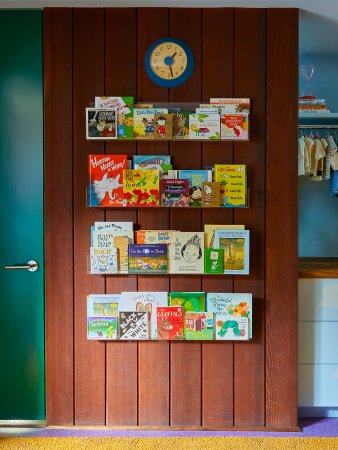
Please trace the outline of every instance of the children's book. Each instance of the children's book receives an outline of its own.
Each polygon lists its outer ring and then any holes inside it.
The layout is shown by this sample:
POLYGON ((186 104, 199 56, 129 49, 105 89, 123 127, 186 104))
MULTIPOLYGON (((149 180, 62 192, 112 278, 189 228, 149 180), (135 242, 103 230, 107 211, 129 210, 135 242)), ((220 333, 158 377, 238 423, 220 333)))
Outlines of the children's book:
POLYGON ((167 260, 167 244, 130 244, 128 248, 128 266, 130 274, 159 273, 168 273, 167 260))
POLYGON ((228 140, 249 140, 249 113, 222 113, 221 116, 221 139, 228 140))
POLYGON ((206 224, 204 225, 205 243, 205 248, 214 248, 214 244, 215 232, 216 229, 233 230, 237 230, 239 229, 244 230, 246 226, 242 225, 226 225, 206 224))
POLYGON ((220 182, 202 182, 202 193, 201 206, 204 207, 219 207, 221 202, 220 191, 220 182))
POLYGON ((185 334, 186 340, 213 340, 214 329, 213 320, 213 313, 207 312, 185 312, 185 334))
POLYGON ((100 248, 90 247, 90 274, 112 274, 118 272, 118 263, 117 250, 115 247, 109 248, 100 248))
POLYGON ((148 312, 124 311, 120 311, 119 316, 119 322, 120 340, 140 340, 149 339, 149 319, 148 312))
POLYGON ((167 262, 168 272, 171 273, 171 268, 170 264, 172 259, 172 253, 173 231, 171 230, 139 230, 135 232, 136 244, 167 244, 167 262))
POLYGON ((247 189, 246 166, 242 165, 215 164, 215 181, 221 182, 221 206, 226 207, 247 207, 247 189))
POLYGON ((129 96, 130 97, 115 97, 109 96, 107 97, 95 97, 95 108, 116 108, 117 112, 117 135, 118 139, 133 139, 133 108, 134 98, 129 96))
POLYGON ((201 274, 204 273, 204 232, 174 232, 173 235, 172 256, 171 267, 172 273, 180 274, 189 273, 201 274))
POLYGON ((144 138, 148 139, 150 138, 154 138, 154 122, 155 114, 167 114, 169 109, 163 108, 134 108, 134 138, 140 139, 144 138))
POLYGON ((89 155, 88 158, 88 206, 100 206, 104 207, 109 206, 122 206, 123 202, 123 173, 124 169, 127 169, 127 155, 89 155))
POLYGON ((94 230, 92 233, 92 237, 93 247, 98 249, 99 248, 103 249, 112 248, 116 248, 117 252, 117 273, 128 273, 128 245, 133 243, 133 231, 111 231, 107 230, 97 231, 94 230))
POLYGON ((133 168, 136 170, 140 170, 144 169, 151 170, 157 170, 162 171, 164 165, 171 165, 171 155, 133 155, 133 168))
POLYGON ((145 312, 145 311, 149 313, 150 327, 150 331, 151 339, 157 339, 157 327, 156 308, 159 306, 168 306, 168 292, 122 292, 121 295, 122 303, 122 307, 121 309, 130 311, 145 312))
POLYGON ((189 311, 193 312, 197 312, 206 311, 206 297, 204 292, 169 292, 169 306, 181 306, 184 308, 185 312, 189 311))
POLYGON ((171 139, 172 137, 172 126, 173 128, 172 119, 172 114, 155 114, 154 117, 154 138, 157 139, 171 139))
POLYGON ((222 109, 222 113, 239 113, 243 112, 248 113, 250 112, 250 99, 248 98, 210 98, 210 102, 211 106, 221 105, 222 109))
POLYGON ((117 316, 110 316, 112 317, 104 316, 96 316, 92 317, 87 317, 87 340, 112 340, 117 339, 117 316))
POLYGON ((157 340, 182 340, 184 336, 184 309, 179 306, 171 306, 162 307, 160 306, 156 308, 157 324, 157 340))
POLYGON ((215 314, 216 334, 216 340, 243 340, 247 341, 249 339, 248 334, 248 318, 231 318, 224 314, 215 314))
POLYGON ((123 176, 123 180, 124 202, 125 206, 141 206, 148 207, 160 205, 159 186, 159 170, 125 170, 123 176))
POLYGON ((225 230, 216 230, 215 233, 214 248, 223 249, 223 254, 224 274, 242 275, 249 274, 249 247, 250 231, 248 230, 229 231, 225 230))
POLYGON ((97 231, 107 230, 112 231, 133 231, 133 222, 94 222, 94 230, 97 231))
POLYGON ((206 274, 220 274, 224 273, 223 258, 223 250, 221 249, 213 249, 205 248, 205 270, 204 270, 206 274))
POLYGON ((220 140, 220 118, 219 114, 215 113, 206 113, 202 114, 190 114, 189 119, 189 138, 191 139, 220 140))
POLYGON ((161 206, 178 207, 189 207, 189 181, 186 179, 165 179, 161 181, 160 185, 161 189, 161 206))
POLYGON ((120 304, 121 306, 121 294, 91 294, 87 296, 87 317, 91 317, 98 316, 102 317, 105 316, 113 316, 118 315, 120 304))
POLYGON ((189 182, 189 205, 193 207, 200 207, 202 199, 202 182, 212 182, 212 174, 211 170, 201 170, 195 169, 197 170, 179 170, 179 179, 187 179, 189 182))
POLYGON ((173 118, 172 120, 173 124, 173 128, 172 135, 173 139, 185 139, 189 138, 189 118, 190 112, 181 111, 179 112, 173 113, 173 118))
POLYGON ((101 139, 117 139, 117 112, 116 108, 106 109, 86 108, 86 139, 98 140, 101 139))
POLYGON ((229 319, 236 318, 247 318, 249 322, 249 338, 253 337, 252 336, 252 294, 246 293, 207 293, 206 298, 207 311, 219 314, 227 314, 229 319))

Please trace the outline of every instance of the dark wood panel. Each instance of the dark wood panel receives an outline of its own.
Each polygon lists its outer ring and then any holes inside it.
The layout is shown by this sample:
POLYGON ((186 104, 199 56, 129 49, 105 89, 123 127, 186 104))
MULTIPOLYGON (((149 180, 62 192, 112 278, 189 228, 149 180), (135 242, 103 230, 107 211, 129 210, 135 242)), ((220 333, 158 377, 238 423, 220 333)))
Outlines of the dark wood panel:
POLYGON ((251 128, 250 142, 234 143, 234 164, 246 164, 248 171, 248 184, 250 188, 250 203, 249 208, 235 210, 235 223, 243 223, 250 232, 251 241, 250 246, 251 261, 250 276, 235 276, 234 291, 253 293, 253 339, 246 343, 234 343, 234 409, 235 413, 234 422, 235 427, 247 424, 254 426, 263 426, 265 419, 265 402, 264 389, 265 385, 264 370, 265 361, 264 344, 264 304, 265 260, 264 256, 265 242, 265 96, 265 18, 265 9, 236 9, 235 13, 234 54, 234 71, 236 75, 234 82, 234 97, 249 97, 252 103, 251 114, 252 121, 251 128), (248 52, 248 43, 250 43, 250 52, 248 52), (254 366, 254 374, 251 372, 254 366))
POLYGON ((74 314, 75 376, 75 425, 105 425, 105 405, 106 401, 105 378, 106 369, 105 364, 105 342, 86 341, 86 295, 91 294, 105 293, 105 282, 103 277, 87 274, 87 264, 86 260, 90 245, 90 227, 96 221, 104 221, 104 210, 97 208, 87 208, 85 202, 85 188, 87 184, 88 170, 87 154, 103 153, 105 144, 92 141, 85 141, 85 109, 98 93, 104 92, 104 72, 102 68, 104 64, 104 9, 95 9, 75 8, 74 13, 74 40, 73 51, 74 73, 74 95, 73 99, 74 129, 74 255, 75 259, 74 272, 74 284, 75 306, 74 314))
POLYGON ((44 82, 45 184, 45 228, 46 320, 46 416, 48 425, 74 425, 73 354, 73 222, 73 197, 72 132, 72 10, 64 8, 46 8, 43 13, 44 27, 44 82), (63 119, 55 121, 55 116, 63 119), (64 23, 61 30, 60 22, 64 23), (63 63, 59 64, 60 59, 63 63))
POLYGON ((266 321, 266 426, 297 426, 297 304, 298 288, 297 203, 297 135, 298 57, 298 26, 299 14, 297 9, 272 9, 267 11, 267 111, 266 122, 267 126, 266 179, 266 293, 267 300, 266 321), (279 64, 287 56, 287 64, 279 64))

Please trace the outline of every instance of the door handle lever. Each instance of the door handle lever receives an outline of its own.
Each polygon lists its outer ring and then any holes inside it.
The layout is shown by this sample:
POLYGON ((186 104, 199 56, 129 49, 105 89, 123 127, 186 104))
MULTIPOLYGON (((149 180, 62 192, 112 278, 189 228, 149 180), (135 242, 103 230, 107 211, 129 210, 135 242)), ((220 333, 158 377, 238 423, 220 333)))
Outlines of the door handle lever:
POLYGON ((26 263, 28 264, 18 264, 6 266, 4 268, 8 270, 27 270, 31 272, 34 272, 38 270, 39 266, 39 265, 36 261, 32 260, 31 260, 26 263))

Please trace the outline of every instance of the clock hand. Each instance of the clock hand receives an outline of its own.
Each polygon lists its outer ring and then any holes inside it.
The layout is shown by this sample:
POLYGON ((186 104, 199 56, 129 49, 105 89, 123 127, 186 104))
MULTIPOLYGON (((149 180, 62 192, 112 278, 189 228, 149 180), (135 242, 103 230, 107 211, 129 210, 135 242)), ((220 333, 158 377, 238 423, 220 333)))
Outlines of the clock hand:
POLYGON ((173 74, 171 66, 169 66, 170 72, 173 79, 173 74))
POLYGON ((172 58, 178 53, 176 52, 170 57, 172 58))

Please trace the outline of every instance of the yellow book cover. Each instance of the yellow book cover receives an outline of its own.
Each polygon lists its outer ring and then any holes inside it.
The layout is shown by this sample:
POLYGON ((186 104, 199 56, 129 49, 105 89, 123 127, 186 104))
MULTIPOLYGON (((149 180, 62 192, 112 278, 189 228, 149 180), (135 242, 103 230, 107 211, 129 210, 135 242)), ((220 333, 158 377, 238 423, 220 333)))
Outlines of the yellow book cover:
POLYGON ((246 166, 242 165, 215 164, 215 181, 221 182, 221 207, 247 207, 247 189, 246 166))
POLYGON ((159 186, 159 170, 124 170, 123 173, 124 206, 136 206, 155 207, 160 205, 159 186))
POLYGON ((205 224, 204 226, 205 240, 205 248, 213 248, 214 241, 215 237, 215 230, 240 230, 238 229, 244 230, 246 226, 242 225, 237 225, 231 224, 227 225, 221 224, 223 225, 211 224, 205 224))

